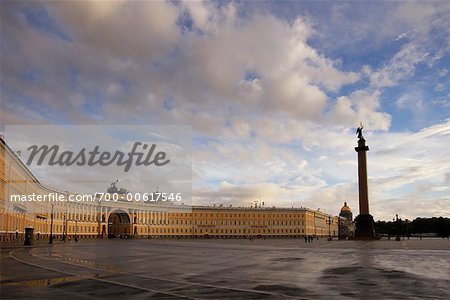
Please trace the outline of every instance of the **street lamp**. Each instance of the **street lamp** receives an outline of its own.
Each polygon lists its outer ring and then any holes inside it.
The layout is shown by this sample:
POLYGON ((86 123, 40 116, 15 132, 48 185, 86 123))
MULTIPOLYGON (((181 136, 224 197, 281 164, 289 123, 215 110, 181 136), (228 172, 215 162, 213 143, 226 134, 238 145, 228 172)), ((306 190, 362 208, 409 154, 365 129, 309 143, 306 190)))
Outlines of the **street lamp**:
POLYGON ((53 244, 53 226, 54 210, 54 203, 52 203, 51 206, 51 218, 50 231, 49 244, 53 244))
POLYGON ((343 236, 342 231, 342 225, 341 221, 342 222, 340 218, 340 215, 338 218, 338 238, 340 241, 343 237, 341 236, 343 236))
POLYGON ((329 216, 328 219, 328 221, 326 222, 329 226, 329 232, 328 241, 331 241, 332 240, 331 233, 331 224, 334 222, 331 220, 331 216, 329 216))
MULTIPOLYGON (((61 239, 65 242, 67 238, 68 222, 67 217, 68 219, 68 202, 66 201, 64 205, 65 205, 64 210, 63 230, 63 239, 61 239)), ((66 191, 66 195, 68 195, 68 191, 66 191)))
POLYGON ((74 238, 75 242, 78 242, 77 231, 78 227, 77 224, 78 220, 76 218, 75 223, 75 234, 74 238))
POLYGON ((65 243, 67 236, 67 224, 68 226, 67 221, 68 223, 67 218, 67 212, 64 213, 63 228, 63 240, 65 243))
POLYGON ((398 216, 398 214, 396 214, 396 239, 394 240, 398 241, 402 240, 400 238, 400 224, 398 216))
POLYGON ((405 220, 406 224, 406 231, 407 239, 409 240, 410 235, 409 234, 409 220, 407 219, 405 220))
POLYGON ((314 220, 313 219, 314 232, 314 239, 316 236, 316 211, 312 212, 315 214, 313 214, 314 220))

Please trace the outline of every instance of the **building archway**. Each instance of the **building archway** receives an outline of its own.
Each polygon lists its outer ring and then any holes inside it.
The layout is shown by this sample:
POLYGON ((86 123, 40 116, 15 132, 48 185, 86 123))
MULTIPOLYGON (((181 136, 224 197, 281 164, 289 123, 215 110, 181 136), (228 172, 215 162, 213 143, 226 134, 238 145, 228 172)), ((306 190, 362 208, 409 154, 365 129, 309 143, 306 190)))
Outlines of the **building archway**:
POLYGON ((130 218, 128 214, 125 211, 121 210, 115 210, 109 215, 108 220, 108 237, 111 238, 119 237, 123 238, 124 237, 129 238, 132 234, 130 218))

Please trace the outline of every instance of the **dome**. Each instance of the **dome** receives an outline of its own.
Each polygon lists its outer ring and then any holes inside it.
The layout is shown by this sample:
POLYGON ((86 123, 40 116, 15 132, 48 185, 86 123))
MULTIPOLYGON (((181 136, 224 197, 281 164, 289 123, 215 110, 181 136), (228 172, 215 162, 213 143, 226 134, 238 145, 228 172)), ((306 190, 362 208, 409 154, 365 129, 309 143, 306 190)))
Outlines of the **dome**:
POLYGON ((351 212, 351 211, 350 207, 347 206, 347 202, 344 202, 344 206, 341 208, 341 212, 351 212))

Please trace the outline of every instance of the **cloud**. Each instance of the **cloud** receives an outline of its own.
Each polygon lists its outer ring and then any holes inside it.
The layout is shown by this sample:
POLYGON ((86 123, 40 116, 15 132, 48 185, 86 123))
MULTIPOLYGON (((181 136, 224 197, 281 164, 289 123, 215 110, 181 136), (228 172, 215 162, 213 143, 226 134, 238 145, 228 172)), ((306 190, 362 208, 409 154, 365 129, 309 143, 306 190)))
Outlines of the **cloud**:
MULTIPOLYGON (((24 17, 21 6, 11 5, 7 30, 4 36, 7 61, 2 67, 8 89, 2 92, 5 98, 32 105, 40 113, 50 110, 48 120, 55 123, 61 118, 87 123, 139 122, 193 124, 195 130, 210 134, 216 133, 228 121, 224 116, 230 111, 253 111, 262 115, 287 114, 292 117, 317 121, 322 117, 328 101, 327 91, 337 92, 342 86, 359 80, 358 73, 339 71, 336 62, 320 54, 306 42, 313 32, 306 20, 300 17, 291 23, 267 13, 256 13, 246 18, 240 17, 234 4, 219 6, 209 3, 184 2, 178 5, 167 2, 130 3, 118 1, 82 5, 75 3, 45 3, 45 8, 60 29, 70 36, 69 40, 56 38, 36 28, 24 17), (193 30, 183 33, 178 23, 182 15, 187 13, 193 19, 193 30), (23 81, 24 75, 37 70, 33 83, 23 81), (248 72, 258 74, 257 78, 245 79, 248 72)), ((14 111, 11 100, 3 104, 14 111)), ((29 9, 36 9, 37 4, 30 5, 29 9)))
POLYGON ((446 108, 450 107, 450 100, 447 96, 447 98, 439 98, 431 101, 431 102, 433 105, 440 106, 446 108))
POLYGON ((448 69, 444 68, 442 70, 441 68, 438 72, 439 76, 442 77, 443 77, 448 74, 448 69))
POLYGON ((429 54, 423 48, 411 43, 409 43, 404 46, 380 69, 374 71, 367 67, 365 71, 369 76, 371 85, 375 88, 383 88, 395 86, 397 84, 402 80, 409 78, 413 75, 417 64, 423 62, 429 54))
POLYGON ((396 106, 401 109, 407 109, 413 112, 419 112, 423 110, 424 108, 423 97, 419 91, 411 91, 405 94, 404 94, 396 100, 396 106))
POLYGON ((381 93, 378 91, 358 90, 353 92, 348 96, 343 96, 339 97, 332 111, 332 117, 338 124, 347 126, 354 127, 362 121, 372 130, 381 130, 386 131, 389 129, 391 121, 391 116, 386 113, 378 111, 380 108, 380 99, 381 93))
MULTIPOLYGON (((327 131, 323 129, 314 130, 314 135, 310 137, 317 142, 309 145, 314 151, 303 150, 300 145, 287 146, 286 144, 270 145, 262 140, 257 143, 239 142, 223 144, 217 141, 206 144, 194 154, 193 164, 211 179, 221 182, 216 188, 200 183, 194 189, 195 199, 201 203, 212 201, 243 204, 263 198, 267 205, 286 206, 303 206, 337 211, 344 201, 349 202, 356 216, 358 211, 357 178, 357 155, 353 148, 356 144, 356 139, 351 132, 340 132, 333 128, 327 131)), ((443 122, 416 132, 393 133, 368 131, 364 133, 370 148, 368 154, 369 188, 369 198, 374 216, 379 219, 390 219, 394 207, 404 216, 412 218, 418 213, 423 216, 432 216, 439 207, 444 210, 448 200, 448 191, 441 188, 448 185, 450 160, 447 154, 446 141, 450 139, 450 120, 443 122), (437 206, 427 212, 424 203, 432 203, 437 206), (427 191, 417 190, 421 186, 427 187, 427 191), (404 203, 408 198, 409 204, 404 203)), ((304 137, 301 143, 307 143, 308 138, 304 137)))
POLYGON ((162 1, 156 2, 145 2, 107 1, 90 1, 86 3, 51 3, 46 6, 55 18, 69 33, 73 40, 105 53, 111 53, 125 59, 140 58, 150 59, 156 56, 165 54, 174 46, 181 34, 180 30, 176 23, 178 16, 178 9, 169 2, 162 1))
MULTIPOLYGON (((418 132, 392 132, 391 123, 400 122, 392 108, 410 109, 427 106, 429 96, 420 89, 404 91, 420 68, 435 68, 435 77, 445 78, 447 68, 441 64, 447 54, 447 5, 436 3, 399 3, 379 5, 362 6, 338 3, 330 7, 331 15, 312 15, 308 10, 294 11, 289 18, 264 8, 243 10, 246 6, 240 3, 192 2, 80 2, 8 3, 2 11, 2 123, 149 124, 192 124, 195 142, 193 155, 194 193, 200 203, 223 202, 247 204, 254 199, 263 198, 270 205, 298 205, 333 209, 346 200, 356 209, 356 161, 354 128, 362 121, 370 144, 369 165, 374 212, 381 217, 388 217, 389 205, 401 207, 412 189, 419 185, 430 186, 437 208, 447 205, 441 178, 450 171, 438 163, 449 160, 444 152, 448 122, 442 122, 418 132), (51 25, 41 26, 31 22, 26 12, 42 9, 47 12, 51 25), (386 96, 388 90, 400 88, 394 97, 386 96), (381 100, 392 97, 392 102, 381 100)), ((433 97, 432 105, 446 109, 448 101, 445 97, 433 97)), ((423 201, 433 201, 419 196, 414 202, 421 207, 423 201)), ((427 124, 439 122, 430 115, 427 124)))
MULTIPOLYGON (((205 188, 198 191, 194 194, 193 200, 197 203, 205 205, 220 204, 230 204, 236 206, 252 206, 254 201, 258 201, 261 204, 269 199, 271 200, 270 203, 276 203, 276 199, 283 193, 283 189, 278 185, 273 183, 245 184, 236 185, 225 181, 220 183, 217 189, 205 188)), ((268 206, 272 204, 266 202, 268 206)))
MULTIPOLYGON (((411 1, 402 3, 390 12, 387 17, 388 25, 384 27, 385 33, 400 28, 406 28, 414 30, 415 34, 423 36, 428 34, 435 27, 440 27, 444 28, 445 24, 448 24, 448 20, 444 20, 450 11, 450 6, 448 3, 411 1)), ((447 33, 449 31, 447 26, 447 33)))

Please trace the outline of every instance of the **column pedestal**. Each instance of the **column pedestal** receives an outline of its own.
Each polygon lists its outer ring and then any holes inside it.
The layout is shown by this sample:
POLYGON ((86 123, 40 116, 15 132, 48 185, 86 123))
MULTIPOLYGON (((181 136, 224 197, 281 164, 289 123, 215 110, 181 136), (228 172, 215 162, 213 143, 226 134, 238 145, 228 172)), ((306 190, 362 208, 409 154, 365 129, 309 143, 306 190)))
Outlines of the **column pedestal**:
POLYGON ((356 224, 355 233, 355 238, 363 240, 368 239, 374 239, 375 237, 374 222, 373 216, 369 214, 359 214, 355 219, 355 226, 356 224))

